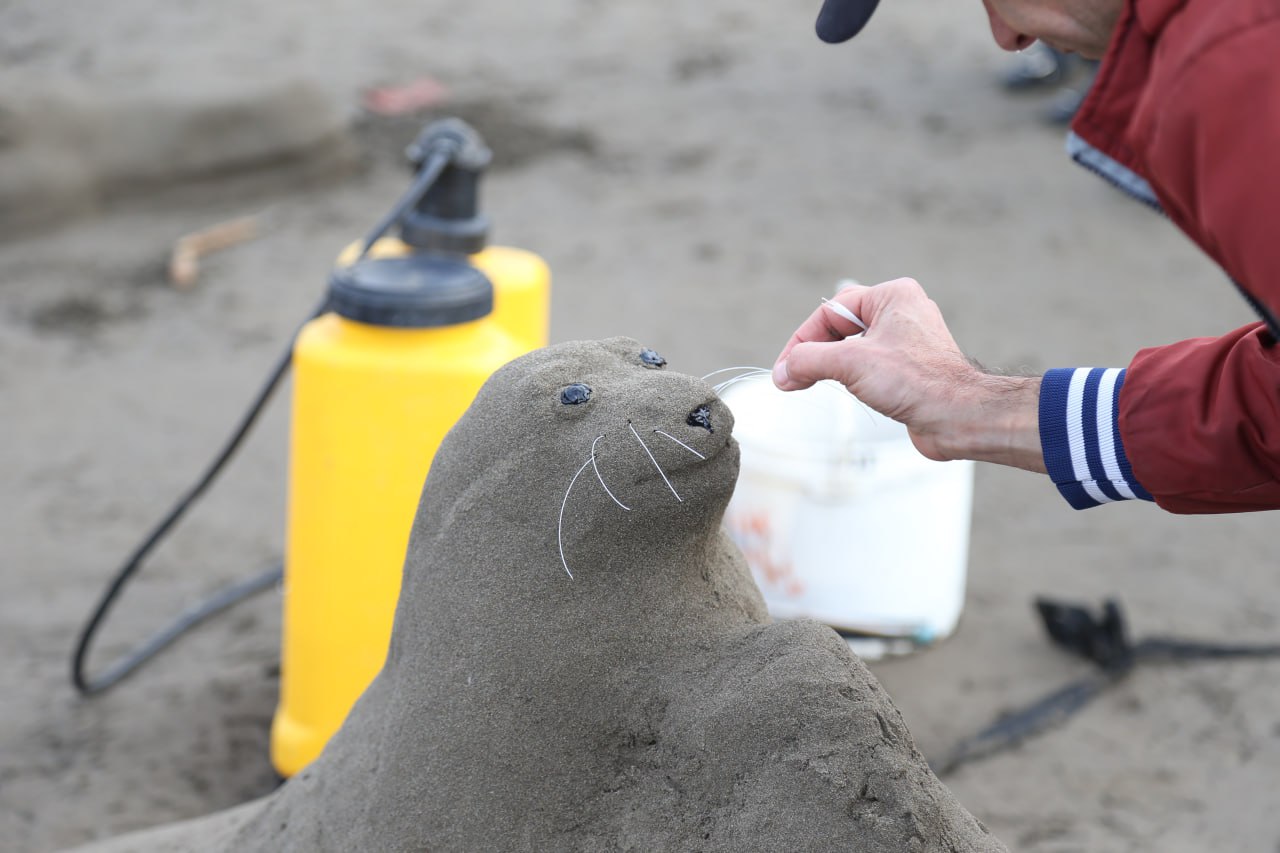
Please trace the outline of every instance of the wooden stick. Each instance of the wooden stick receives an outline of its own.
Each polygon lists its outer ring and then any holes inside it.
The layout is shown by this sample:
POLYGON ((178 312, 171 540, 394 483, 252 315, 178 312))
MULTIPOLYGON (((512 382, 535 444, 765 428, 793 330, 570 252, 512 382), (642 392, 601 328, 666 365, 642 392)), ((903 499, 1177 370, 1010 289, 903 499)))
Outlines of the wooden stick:
POLYGON ((247 216, 223 222, 181 237, 175 244, 169 261, 168 276, 172 285, 179 290, 189 290, 196 282, 199 272, 199 260, 204 256, 256 238, 260 233, 259 216, 247 216))

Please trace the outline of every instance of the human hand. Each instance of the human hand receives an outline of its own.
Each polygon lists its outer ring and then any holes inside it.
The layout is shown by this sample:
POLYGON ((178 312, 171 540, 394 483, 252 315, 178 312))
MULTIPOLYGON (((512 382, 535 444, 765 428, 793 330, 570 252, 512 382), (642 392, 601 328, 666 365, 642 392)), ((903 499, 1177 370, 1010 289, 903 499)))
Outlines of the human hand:
POLYGON ((841 290, 834 299, 868 324, 865 332, 830 308, 820 305, 796 331, 778 356, 773 373, 775 384, 782 390, 799 390, 825 378, 839 381, 857 398, 879 412, 906 425, 913 443, 922 454, 934 460, 977 459, 1045 472, 1038 429, 1039 377, 994 376, 965 356, 952 337, 937 306, 914 279, 903 278, 872 286, 852 285, 841 290))

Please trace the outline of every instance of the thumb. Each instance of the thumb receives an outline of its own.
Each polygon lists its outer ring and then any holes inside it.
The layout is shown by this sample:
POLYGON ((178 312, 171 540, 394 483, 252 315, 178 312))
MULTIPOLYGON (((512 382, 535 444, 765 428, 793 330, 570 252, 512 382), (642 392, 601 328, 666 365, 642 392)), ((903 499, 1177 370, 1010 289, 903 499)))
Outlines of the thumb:
POLYGON ((849 338, 842 341, 824 342, 808 342, 796 344, 774 367, 773 374, 775 385, 785 391, 801 390, 812 386, 815 382, 825 379, 836 379, 847 385, 838 372, 841 363, 848 360, 840 357, 845 350, 854 348, 862 342, 857 338, 849 338))

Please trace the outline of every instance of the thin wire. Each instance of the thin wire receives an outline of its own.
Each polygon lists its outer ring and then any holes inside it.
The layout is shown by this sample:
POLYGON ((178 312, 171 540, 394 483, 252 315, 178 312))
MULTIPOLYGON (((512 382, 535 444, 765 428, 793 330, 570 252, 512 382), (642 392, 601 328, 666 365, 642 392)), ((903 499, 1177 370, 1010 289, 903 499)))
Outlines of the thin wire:
POLYGON ((705 456, 699 452, 673 436, 660 429, 654 429, 654 432, 670 439, 699 458, 705 460, 705 456))
MULTIPOLYGON (((834 380, 822 380, 801 392, 785 392, 790 395, 788 399, 810 407, 817 411, 822 411, 817 401, 803 395, 807 392, 811 393, 827 392, 838 395, 840 400, 865 419, 873 421, 872 410, 860 401, 834 380)), ((739 383, 760 380, 772 374, 768 371, 758 373, 742 374, 712 387, 716 394, 721 396, 729 388, 739 383)))
POLYGON ((564 514, 568 499, 574 484, 580 475, 593 460, 589 458, 578 470, 571 480, 565 494, 560 511, 557 534, 559 549, 562 562, 566 572, 572 581, 573 575, 569 569, 564 552, 563 540, 562 535, 564 514))
POLYGON ((601 485, 609 496, 613 499, 616 504, 626 511, 631 511, 631 508, 622 503, 612 492, 608 487, 600 473, 596 461, 595 447, 599 440, 605 436, 602 434, 596 438, 593 442, 591 450, 591 462, 596 475, 601 485))
POLYGON ((830 309, 843 318, 855 324, 863 331, 867 330, 867 325, 851 311, 842 304, 825 298, 821 298, 820 304, 830 309))
MULTIPOLYGON (((722 394, 724 390, 740 382, 759 379, 772 375, 772 371, 762 368, 753 368, 751 372, 740 374, 712 386, 714 392, 718 395, 722 394)), ((823 380, 813 384, 809 390, 825 391, 836 394, 851 403, 860 402, 835 380, 823 380)))
POLYGON ((701 377, 701 380, 705 381, 712 376, 732 371, 758 371, 769 372, 769 369, 753 366, 736 366, 719 369, 711 372, 701 377))
POLYGON ((771 373, 766 371, 755 373, 749 373, 741 374, 712 387, 716 394, 720 395, 729 388, 744 381, 754 380, 763 378, 767 376, 771 378, 771 373))
POLYGON ((664 481, 675 496, 678 502, 683 502, 683 500, 673 486, 663 471, 652 453, 628 420, 628 427, 641 445, 664 481))

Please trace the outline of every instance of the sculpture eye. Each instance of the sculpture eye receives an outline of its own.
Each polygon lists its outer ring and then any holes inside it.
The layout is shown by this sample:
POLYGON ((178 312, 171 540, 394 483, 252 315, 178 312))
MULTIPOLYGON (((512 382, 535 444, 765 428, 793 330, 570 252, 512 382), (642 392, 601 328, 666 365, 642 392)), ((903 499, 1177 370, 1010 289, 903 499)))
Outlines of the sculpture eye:
POLYGON ((593 390, 587 385, 579 383, 575 383, 567 386, 560 392, 560 400, 563 405, 577 405, 585 403, 590 399, 593 390))
POLYGON ((640 357, 645 366, 655 368, 661 368, 667 364, 667 360, 653 350, 645 347, 640 353, 640 357))

